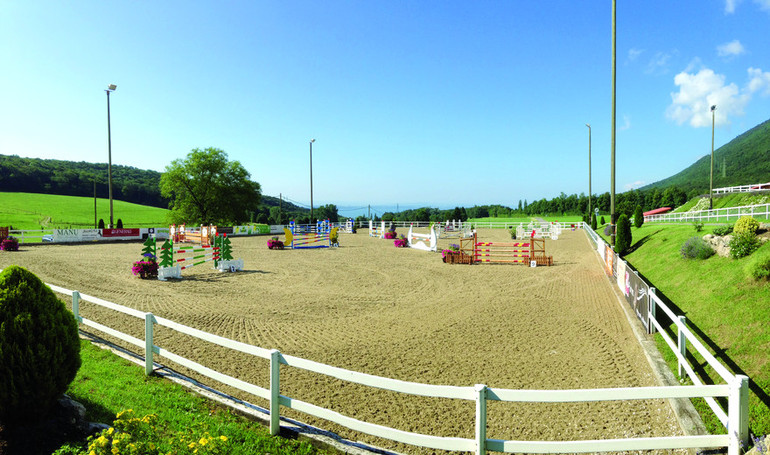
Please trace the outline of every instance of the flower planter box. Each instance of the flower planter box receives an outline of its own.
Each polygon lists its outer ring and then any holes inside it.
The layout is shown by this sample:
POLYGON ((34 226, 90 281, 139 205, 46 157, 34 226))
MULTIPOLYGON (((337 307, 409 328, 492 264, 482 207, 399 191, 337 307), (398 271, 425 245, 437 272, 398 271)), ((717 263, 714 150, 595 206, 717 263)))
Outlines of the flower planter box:
POLYGON ((458 252, 452 251, 447 251, 444 258, 444 262, 451 264, 469 264, 467 265, 473 264, 473 256, 457 251, 458 252))

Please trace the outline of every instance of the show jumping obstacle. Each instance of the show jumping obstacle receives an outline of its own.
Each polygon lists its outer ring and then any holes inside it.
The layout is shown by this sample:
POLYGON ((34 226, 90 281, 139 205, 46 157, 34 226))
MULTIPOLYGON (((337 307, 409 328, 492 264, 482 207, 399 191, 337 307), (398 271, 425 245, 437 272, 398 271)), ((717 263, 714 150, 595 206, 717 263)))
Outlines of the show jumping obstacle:
POLYGON ((343 227, 340 228, 340 232, 347 233, 353 233, 354 223, 353 219, 348 219, 343 227))
MULTIPOLYGON (((165 281, 169 278, 182 278, 181 271, 208 262, 213 262, 214 269, 221 271, 241 271, 244 267, 242 259, 234 260, 232 256, 232 247, 225 233, 215 237, 211 245, 198 247, 190 245, 177 246, 170 240, 165 240, 160 249, 158 275, 158 280, 165 281)), ((144 252, 149 252, 154 255, 157 249, 156 239, 149 238, 145 244, 144 252)))
POLYGON ((330 223, 327 221, 317 223, 315 231, 311 229, 307 230, 302 229, 291 220, 289 229, 284 228, 285 238, 284 244, 285 248, 300 249, 325 248, 333 246, 331 238, 336 236, 338 228, 330 228, 330 223))
POLYGON ((471 223, 458 220, 448 220, 444 223, 437 223, 437 238, 469 238, 472 234, 472 230, 471 223))
POLYGON ((407 237, 408 247, 428 251, 437 251, 437 235, 434 226, 431 226, 429 234, 421 234, 413 233, 413 226, 410 226, 407 237))
POLYGON ((184 224, 183 224, 178 227, 172 224, 169 229, 169 236, 173 241, 175 243, 190 243, 199 244, 202 246, 211 246, 211 240, 217 236, 217 226, 201 226, 198 228, 186 228, 184 224))
POLYGON ((383 239, 386 231, 385 221, 381 221, 380 227, 375 226, 373 221, 369 219, 369 236, 378 238, 383 239))
POLYGON ((552 224, 545 223, 537 224, 530 222, 526 228, 521 223, 516 229, 516 237, 519 238, 531 237, 538 238, 550 238, 553 240, 557 240, 562 231, 561 225, 557 223, 550 223, 552 224))
POLYGON ((479 242, 475 231, 470 239, 460 239, 460 252, 464 254, 472 257, 472 263, 505 263, 534 264, 540 266, 546 265, 549 266, 553 264, 552 256, 545 256, 545 239, 530 238, 529 241, 504 243, 498 242, 479 242))

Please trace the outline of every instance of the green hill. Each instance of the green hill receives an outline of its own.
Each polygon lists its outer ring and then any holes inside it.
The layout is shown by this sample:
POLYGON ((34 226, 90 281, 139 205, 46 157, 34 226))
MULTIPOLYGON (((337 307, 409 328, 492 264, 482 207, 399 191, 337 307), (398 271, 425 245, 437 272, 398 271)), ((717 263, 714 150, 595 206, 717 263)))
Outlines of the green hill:
MULTIPOLYGON (((745 185, 770 182, 770 119, 740 135, 714 152, 714 188, 745 185)), ((710 169, 710 154, 696 161, 693 165, 672 176, 641 188, 641 191, 656 189, 663 189, 675 185, 688 194, 694 190, 701 194, 707 194, 709 189, 710 169)))
MULTIPOLYGON (((94 228, 94 197, 84 197, 27 193, 19 193, 0 193, 0 226, 10 226, 14 229, 25 230, 34 230, 60 228, 94 228)), ((170 210, 113 200, 113 211, 115 223, 120 218, 126 228, 149 227, 164 226, 168 224, 167 215, 170 210)), ((109 199, 98 198, 96 206, 96 219, 103 219, 106 225, 109 221, 109 199)))

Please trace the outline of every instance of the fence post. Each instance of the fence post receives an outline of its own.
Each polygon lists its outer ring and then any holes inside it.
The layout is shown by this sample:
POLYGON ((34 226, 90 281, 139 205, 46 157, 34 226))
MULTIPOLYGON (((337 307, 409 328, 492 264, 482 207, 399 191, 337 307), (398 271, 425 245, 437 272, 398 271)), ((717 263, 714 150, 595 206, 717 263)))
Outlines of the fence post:
POLYGON ((648 334, 654 334, 656 331, 656 327, 651 321, 656 319, 656 305, 654 297, 656 293, 656 288, 650 286, 649 290, 648 301, 648 321, 650 321, 648 328, 648 334))
POLYGON ((80 317, 79 312, 79 305, 80 295, 78 291, 73 291, 72 296, 72 311, 75 319, 78 325, 82 322, 82 317, 80 317))
POLYGON ((474 389, 477 394, 476 399, 476 417, 475 421, 476 425, 475 429, 476 443, 476 450, 475 455, 486 455, 486 444, 487 422, 487 387, 483 384, 476 384, 474 389))
POLYGON ((280 352, 276 349, 271 350, 270 365, 270 434, 274 436, 279 434, 280 428, 280 417, 279 413, 280 403, 280 380, 279 376, 280 366, 280 352))
POLYGON ((730 384, 730 390, 728 408, 728 428, 729 438, 728 455, 739 455, 742 448, 746 448, 748 444, 748 414, 749 410, 748 403, 748 377, 744 375, 736 375, 730 384))
POLYGON ((152 313, 145 313, 145 374, 148 376, 152 374, 153 370, 153 358, 154 348, 153 333, 154 317, 152 313))
MULTIPOLYGON (((683 358, 686 358, 686 337, 684 331, 682 330, 686 325, 686 316, 678 316, 678 320, 679 324, 677 324, 678 336, 678 344, 679 352, 683 358)), ((686 373, 684 366, 684 361, 678 358, 678 374, 681 380, 684 377, 686 373)))

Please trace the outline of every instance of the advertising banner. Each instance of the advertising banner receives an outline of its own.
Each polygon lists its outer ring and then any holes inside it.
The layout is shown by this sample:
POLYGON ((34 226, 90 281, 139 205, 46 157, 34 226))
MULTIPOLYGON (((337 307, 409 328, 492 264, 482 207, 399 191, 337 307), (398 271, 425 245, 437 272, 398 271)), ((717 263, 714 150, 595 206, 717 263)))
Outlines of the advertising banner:
POLYGON ((78 242, 82 241, 82 230, 78 229, 53 229, 53 238, 54 242, 60 242, 64 243, 69 242, 78 242))
POLYGON ((637 273, 626 267, 624 283, 621 288, 628 303, 635 312, 642 323, 649 333, 650 325, 648 317, 649 297, 649 286, 639 277, 637 273))
POLYGON ((112 239, 116 240, 121 239, 141 239, 141 234, 140 229, 136 228, 132 229, 102 229, 102 237, 106 239, 112 239))

